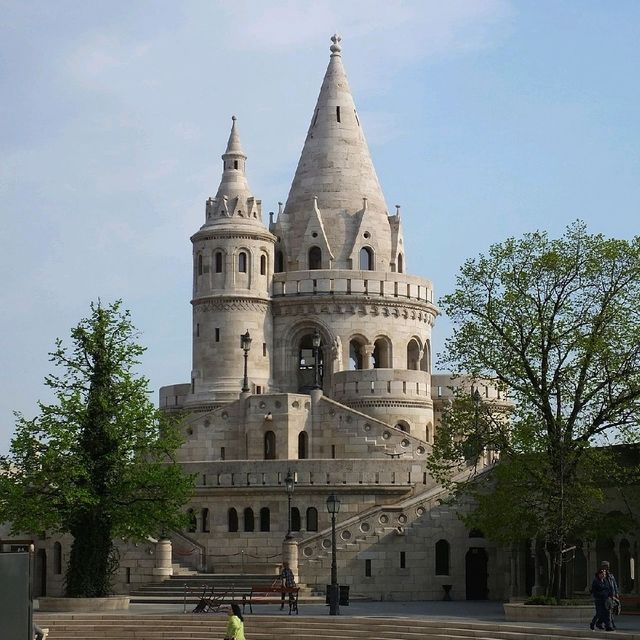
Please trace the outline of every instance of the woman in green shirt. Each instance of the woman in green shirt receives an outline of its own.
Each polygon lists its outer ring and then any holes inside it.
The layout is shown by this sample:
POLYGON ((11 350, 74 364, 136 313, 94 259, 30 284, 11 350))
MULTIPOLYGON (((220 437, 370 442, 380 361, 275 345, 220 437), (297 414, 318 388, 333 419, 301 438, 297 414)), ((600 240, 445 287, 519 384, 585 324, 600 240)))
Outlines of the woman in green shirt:
POLYGON ((225 640, 245 640, 244 631, 244 622, 240 607, 238 604, 234 603, 231 606, 231 610, 229 615, 227 627, 225 635, 225 640))

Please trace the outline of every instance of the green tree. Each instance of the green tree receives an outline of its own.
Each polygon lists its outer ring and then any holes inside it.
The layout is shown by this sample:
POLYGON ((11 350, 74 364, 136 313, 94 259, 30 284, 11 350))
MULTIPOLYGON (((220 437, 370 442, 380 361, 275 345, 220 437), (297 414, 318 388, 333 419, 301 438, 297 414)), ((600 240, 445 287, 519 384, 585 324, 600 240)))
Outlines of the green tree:
POLYGON ((467 261, 460 269, 455 291, 441 299, 442 307, 455 326, 440 362, 458 376, 468 374, 476 386, 491 380, 501 392, 501 399, 480 399, 480 394, 460 394, 445 413, 428 467, 441 481, 448 482, 459 497, 470 493, 476 498, 475 510, 468 520, 502 542, 534 537, 544 541, 551 558, 550 593, 560 597, 562 553, 570 536, 587 532, 597 519, 594 511, 603 497, 602 486, 614 475, 623 479, 625 471, 605 443, 637 441, 640 400, 640 237, 627 242, 587 233, 584 223, 576 222, 558 239, 550 239, 546 233, 533 233, 492 246, 487 254, 467 261), (501 462, 484 468, 482 474, 466 473, 454 480, 464 458, 471 463, 484 451, 499 452, 501 462), (508 394, 511 406, 506 408, 503 394, 508 394))
POLYGON ((91 304, 91 314, 71 330, 71 346, 66 348, 60 339, 50 357, 57 370, 45 378, 45 384, 54 391, 56 401, 52 404, 39 403, 40 414, 32 420, 17 414, 17 424, 9 455, 0 461, 0 521, 11 522, 13 532, 72 533, 73 541, 66 577, 66 592, 69 597, 100 597, 110 593, 112 576, 118 564, 113 539, 139 540, 181 523, 181 507, 191 495, 193 483, 175 462, 173 456, 181 442, 174 418, 155 409, 149 398, 148 379, 132 373, 145 349, 136 342, 137 334, 128 314, 119 301, 111 305, 91 304))

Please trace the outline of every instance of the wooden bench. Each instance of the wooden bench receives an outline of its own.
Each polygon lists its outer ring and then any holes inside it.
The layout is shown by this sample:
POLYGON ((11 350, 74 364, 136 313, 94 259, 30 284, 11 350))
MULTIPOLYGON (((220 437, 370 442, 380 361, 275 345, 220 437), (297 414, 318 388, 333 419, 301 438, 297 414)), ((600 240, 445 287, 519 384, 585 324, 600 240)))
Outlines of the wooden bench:
POLYGON ((251 587, 248 602, 250 608, 250 612, 253 613, 252 604, 278 604, 282 605, 288 603, 290 616, 293 610, 298 615, 298 603, 299 587, 285 587, 278 585, 257 585, 251 587), (284 602, 282 599, 284 595, 284 602))

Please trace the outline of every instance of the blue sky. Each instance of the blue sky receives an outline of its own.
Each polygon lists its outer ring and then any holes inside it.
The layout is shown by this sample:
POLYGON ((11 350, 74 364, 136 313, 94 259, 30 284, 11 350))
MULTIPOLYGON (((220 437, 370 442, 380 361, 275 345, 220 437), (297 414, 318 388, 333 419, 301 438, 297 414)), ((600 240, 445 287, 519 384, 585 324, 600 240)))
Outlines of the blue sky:
MULTIPOLYGON (((328 59, 329 38, 336 30, 343 36, 343 59, 388 206, 402 205, 409 272, 432 280, 439 295, 452 289, 459 264, 505 238, 542 228, 557 236, 573 219, 585 219, 591 231, 628 239, 639 232, 640 186, 640 3, 629 1, 373 1, 117 1, 0 1, 0 234, 2 392, 0 396, 0 453, 7 451, 14 424, 13 409, 34 416, 37 399, 51 400, 42 382, 51 369, 47 353, 87 311, 90 300, 123 298, 148 348, 141 370, 150 378, 155 395, 161 385, 188 381, 190 368, 191 235, 203 222, 205 200, 216 191, 232 113, 237 116, 251 187, 266 213, 285 201, 328 59)), ((435 328, 436 351, 450 330, 445 317, 435 328)))

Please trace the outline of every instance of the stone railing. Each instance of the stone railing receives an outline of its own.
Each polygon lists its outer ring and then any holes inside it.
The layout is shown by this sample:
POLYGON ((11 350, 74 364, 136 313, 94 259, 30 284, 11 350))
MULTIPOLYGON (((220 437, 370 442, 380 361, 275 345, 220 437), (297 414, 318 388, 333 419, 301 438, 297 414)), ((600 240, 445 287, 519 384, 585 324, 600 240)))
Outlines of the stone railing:
POLYGON ((405 397, 425 399, 431 399, 431 377, 429 373, 424 371, 392 369, 381 369, 377 368, 335 372, 333 376, 332 398, 339 402, 344 400, 372 396, 381 398, 390 397, 405 397))
POLYGON ((212 488, 249 487, 280 488, 284 491, 284 480, 289 469, 296 479, 296 485, 302 488, 323 487, 344 485, 348 486, 371 485, 393 486, 406 488, 428 482, 424 468, 425 450, 417 456, 423 459, 376 459, 376 464, 372 465, 370 460, 349 460, 347 465, 344 460, 322 460, 322 471, 318 471, 318 460, 267 460, 194 462, 182 464, 185 472, 196 475, 196 488, 212 488))
POLYGON ((337 270, 313 270, 288 272, 274 274, 272 294, 274 298, 289 296, 312 295, 339 295, 344 296, 353 295, 390 300, 397 299, 412 300, 433 303, 433 287, 431 282, 422 278, 401 273, 394 273, 367 271, 337 270))

